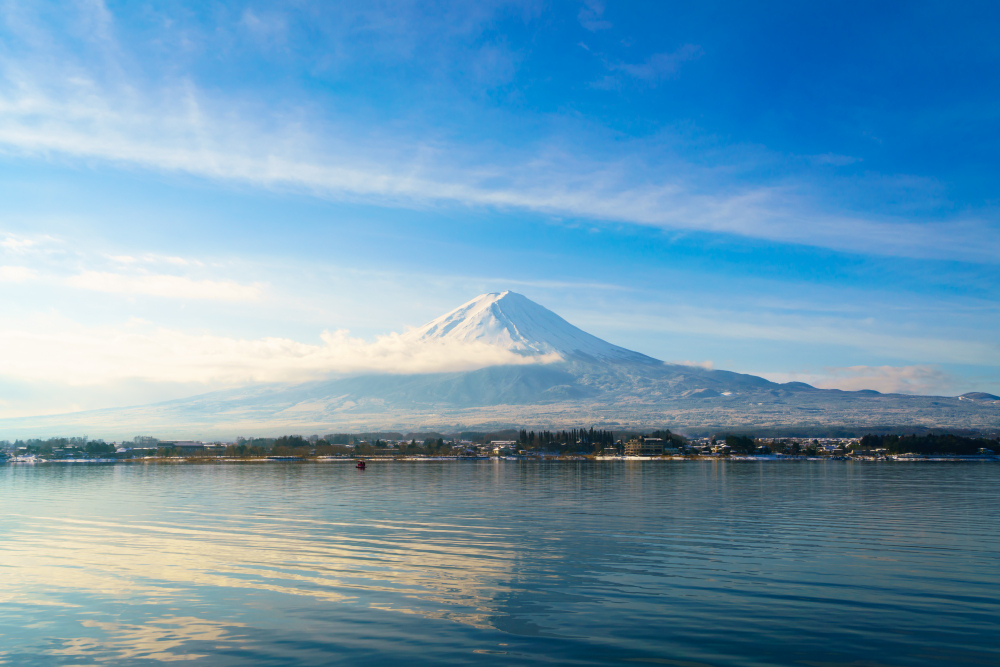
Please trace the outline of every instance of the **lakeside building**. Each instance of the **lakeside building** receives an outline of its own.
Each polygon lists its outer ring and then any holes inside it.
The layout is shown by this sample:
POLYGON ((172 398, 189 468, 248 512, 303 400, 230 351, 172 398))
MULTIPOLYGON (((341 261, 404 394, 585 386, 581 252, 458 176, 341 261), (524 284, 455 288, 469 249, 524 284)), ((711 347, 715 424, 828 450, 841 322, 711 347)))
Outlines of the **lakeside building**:
POLYGON ((656 438, 647 438, 643 440, 637 439, 630 439, 624 446, 624 456, 658 456, 664 454, 664 444, 662 439, 656 438))
POLYGON ((516 451, 518 443, 517 441, 509 440, 495 440, 490 442, 490 447, 494 455, 505 455, 512 454, 516 451))
POLYGON ((187 454, 200 453, 206 451, 206 446, 203 442, 191 441, 161 441, 158 446, 165 448, 173 448, 180 454, 187 454))

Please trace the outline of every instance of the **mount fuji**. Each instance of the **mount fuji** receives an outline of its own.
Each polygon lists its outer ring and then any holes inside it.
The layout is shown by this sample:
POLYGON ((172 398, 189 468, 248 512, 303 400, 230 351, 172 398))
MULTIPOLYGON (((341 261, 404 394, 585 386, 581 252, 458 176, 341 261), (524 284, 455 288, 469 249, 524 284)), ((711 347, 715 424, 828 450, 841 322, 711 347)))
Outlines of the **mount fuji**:
POLYGON ((417 329, 403 335, 405 339, 418 342, 439 341, 464 343, 481 342, 527 356, 536 355, 556 354, 565 359, 580 359, 613 363, 617 362, 662 363, 651 357, 611 344, 576 327, 551 311, 515 292, 506 292, 483 294, 417 329))
POLYGON ((801 382, 776 383, 757 376, 664 362, 599 339, 518 293, 508 291, 482 295, 398 338, 407 346, 432 346, 447 351, 452 346, 480 345, 480 349, 499 349, 516 362, 455 372, 408 374, 371 373, 305 383, 255 385, 150 405, 49 416, 0 420, 0 437, 37 437, 85 432, 106 437, 127 437, 144 432, 172 438, 230 438, 237 436, 387 430, 435 430, 490 429, 518 426, 549 428, 595 426, 613 429, 663 427, 701 431, 722 429, 808 431, 837 428, 854 431, 876 427, 907 427, 989 429, 1000 428, 1000 402, 971 394, 956 398, 817 389, 801 382))

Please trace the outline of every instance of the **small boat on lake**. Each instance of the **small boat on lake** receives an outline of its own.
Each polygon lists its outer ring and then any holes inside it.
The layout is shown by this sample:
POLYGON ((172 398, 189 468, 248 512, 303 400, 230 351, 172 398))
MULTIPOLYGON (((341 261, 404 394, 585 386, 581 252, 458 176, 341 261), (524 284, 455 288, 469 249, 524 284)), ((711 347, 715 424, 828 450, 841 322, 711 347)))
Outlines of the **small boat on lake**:
POLYGON ((360 470, 364 470, 366 467, 366 462, 363 460, 358 460, 356 466, 356 468, 360 470))

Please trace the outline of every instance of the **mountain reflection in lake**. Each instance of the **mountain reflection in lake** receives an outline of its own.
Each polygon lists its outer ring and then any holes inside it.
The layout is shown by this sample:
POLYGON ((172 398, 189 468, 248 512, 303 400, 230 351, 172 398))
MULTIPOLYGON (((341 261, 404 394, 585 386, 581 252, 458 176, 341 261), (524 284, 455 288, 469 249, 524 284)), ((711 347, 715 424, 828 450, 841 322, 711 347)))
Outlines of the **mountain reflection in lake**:
POLYGON ((742 665, 752 664, 847 665, 1000 664, 1000 465, 704 462, 608 462, 594 463, 443 462, 437 463, 374 463, 362 472, 347 464, 48 465, 0 467, 0 662, 19 665, 148 664, 163 662, 216 665, 448 663, 742 665))

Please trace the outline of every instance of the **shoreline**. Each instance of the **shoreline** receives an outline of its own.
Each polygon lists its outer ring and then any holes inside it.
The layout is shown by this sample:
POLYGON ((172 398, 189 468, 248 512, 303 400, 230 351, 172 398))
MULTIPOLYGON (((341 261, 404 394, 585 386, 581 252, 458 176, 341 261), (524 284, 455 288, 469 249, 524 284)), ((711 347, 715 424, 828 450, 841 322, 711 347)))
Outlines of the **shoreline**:
POLYGON ((171 464, 194 463, 217 464, 234 463, 353 463, 363 461, 373 463, 490 462, 516 462, 520 463, 583 462, 725 462, 790 463, 806 462, 873 463, 977 463, 1000 462, 1000 456, 918 455, 910 456, 904 455, 879 458, 855 457, 726 456, 722 457, 702 456, 670 456, 660 457, 624 456, 612 457, 571 455, 566 456, 486 457, 443 456, 439 457, 381 457, 375 456, 341 457, 149 457, 122 459, 97 458, 93 459, 12 459, 0 461, 0 465, 79 464, 137 464, 160 463, 171 464))

